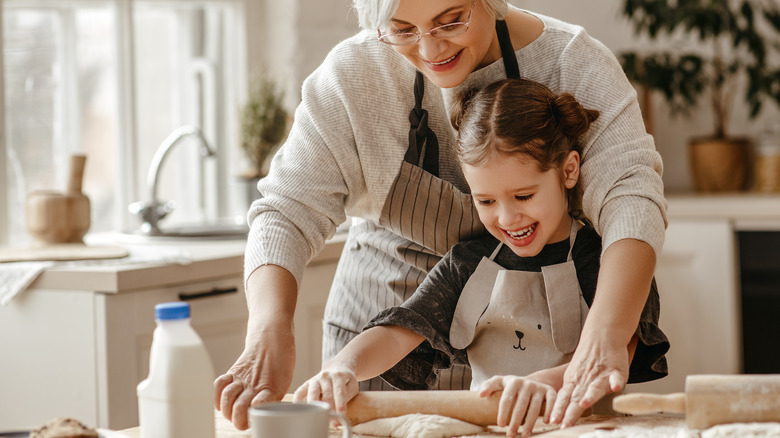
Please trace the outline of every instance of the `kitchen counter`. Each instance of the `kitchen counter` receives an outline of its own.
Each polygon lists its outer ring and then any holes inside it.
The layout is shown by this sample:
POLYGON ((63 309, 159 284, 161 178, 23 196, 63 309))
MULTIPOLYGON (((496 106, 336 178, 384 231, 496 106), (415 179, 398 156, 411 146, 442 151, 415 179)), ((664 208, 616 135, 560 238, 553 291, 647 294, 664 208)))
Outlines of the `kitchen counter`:
MULTIPOLYGON (((85 240, 88 245, 109 245, 130 248, 137 247, 148 251, 157 248, 163 251, 173 248, 187 255, 191 262, 187 264, 180 264, 167 262, 91 264, 87 261, 76 264, 60 264, 44 270, 30 288, 53 289, 88 290, 106 293, 118 293, 161 286, 204 281, 229 275, 243 276, 243 257, 246 243, 244 239, 215 240, 173 239, 161 240, 149 243, 123 243, 122 237, 113 232, 88 236, 85 240)), ((338 261, 347 233, 339 233, 327 242, 323 250, 309 262, 310 266, 338 261)))
POLYGON ((765 229, 780 230, 780 194, 745 192, 738 193, 713 194, 691 193, 672 193, 666 195, 668 206, 668 216, 670 221, 679 220, 726 220, 732 223, 737 230, 765 229))

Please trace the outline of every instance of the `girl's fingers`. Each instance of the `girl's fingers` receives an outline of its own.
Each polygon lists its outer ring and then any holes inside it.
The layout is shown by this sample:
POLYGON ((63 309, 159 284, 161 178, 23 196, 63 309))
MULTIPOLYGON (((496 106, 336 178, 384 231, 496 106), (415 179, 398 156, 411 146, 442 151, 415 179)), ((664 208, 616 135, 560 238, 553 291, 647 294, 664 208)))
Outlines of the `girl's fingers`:
POLYGON ((532 394, 528 387, 523 387, 518 393, 513 407, 507 435, 510 436, 515 436, 518 430, 523 423, 523 421, 529 412, 529 406, 532 394))
POLYGON ((319 379, 314 378, 309 381, 309 388, 306 399, 308 402, 321 400, 321 389, 319 379))
POLYGON ((498 391, 504 390, 504 384, 502 376, 493 376, 481 384, 480 388, 479 397, 487 397, 498 391))
POLYGON ((327 376, 324 376, 318 380, 320 386, 321 396, 320 400, 332 403, 333 401, 333 384, 331 378, 327 376))
POLYGON ((516 388, 511 385, 506 387, 505 387, 499 401, 497 424, 502 427, 510 424, 513 409, 517 395, 516 388))
POLYGON ((542 408, 542 405, 544 401, 544 394, 540 393, 534 393, 530 400, 521 429, 521 433, 523 437, 527 437, 531 435, 542 408))
POLYGON ((544 408, 543 421, 549 424, 550 422, 550 418, 555 401, 556 397, 556 391, 552 388, 547 390, 545 397, 545 404, 544 408))
POLYGON ((354 375, 342 374, 335 379, 333 386, 333 398, 335 410, 340 413, 346 413, 346 406, 349 401, 357 392, 357 382, 354 375))

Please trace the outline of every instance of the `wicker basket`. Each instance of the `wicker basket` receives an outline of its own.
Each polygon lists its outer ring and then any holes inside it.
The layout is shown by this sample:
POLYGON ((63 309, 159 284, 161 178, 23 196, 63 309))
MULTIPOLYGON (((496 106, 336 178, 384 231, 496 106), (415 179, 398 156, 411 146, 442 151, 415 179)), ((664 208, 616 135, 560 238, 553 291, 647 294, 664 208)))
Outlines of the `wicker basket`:
POLYGON ((750 141, 743 138, 731 139, 696 138, 689 142, 689 155, 694 187, 699 192, 729 192, 745 190, 747 184, 749 171, 750 141))

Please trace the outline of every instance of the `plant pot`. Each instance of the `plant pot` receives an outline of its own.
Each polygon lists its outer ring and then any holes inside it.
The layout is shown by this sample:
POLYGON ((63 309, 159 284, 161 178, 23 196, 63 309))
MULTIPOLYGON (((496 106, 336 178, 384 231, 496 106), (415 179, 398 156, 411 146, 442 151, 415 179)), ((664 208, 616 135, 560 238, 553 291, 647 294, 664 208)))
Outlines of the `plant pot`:
POLYGON ((743 190, 747 187, 750 163, 750 140, 743 138, 729 138, 725 139, 713 138, 697 138, 689 140, 689 158, 692 174, 694 189, 701 192, 730 192, 743 190))

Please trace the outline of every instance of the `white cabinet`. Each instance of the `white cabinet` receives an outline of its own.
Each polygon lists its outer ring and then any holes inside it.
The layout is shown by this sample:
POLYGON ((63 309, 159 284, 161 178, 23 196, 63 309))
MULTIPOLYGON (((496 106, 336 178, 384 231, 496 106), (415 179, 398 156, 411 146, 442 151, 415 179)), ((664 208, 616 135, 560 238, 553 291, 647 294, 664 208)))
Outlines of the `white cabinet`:
MULTIPOLYGON (((171 264, 115 266, 60 267, 46 270, 30 289, 18 295, 5 307, 0 306, 0 431, 26 430, 38 426, 55 417, 70 416, 95 426, 117 430, 138 426, 136 385, 147 376, 152 335, 155 327, 154 306, 158 303, 184 299, 190 302, 193 326, 205 342, 214 366, 215 378, 230 368, 243 350, 248 316, 243 284, 243 242, 193 244, 186 248, 194 257, 192 263, 183 265, 171 264)), ((295 319, 297 358, 293 386, 319 371, 323 310, 345 237, 337 234, 305 269, 295 319)))
POLYGON ((660 325, 670 339, 671 347, 667 356, 670 373, 668 377, 655 382, 627 386, 627 391, 666 393, 684 391, 685 376, 693 374, 734 374, 743 372, 742 317, 739 254, 736 232, 749 230, 754 231, 780 230, 780 194, 727 193, 723 194, 679 194, 667 196, 669 225, 663 249, 658 260, 655 273, 661 300, 660 325))
POLYGON ((683 392, 686 375, 692 374, 732 374, 741 372, 741 349, 735 237, 730 220, 717 219, 672 219, 667 230, 664 247, 656 266, 656 279, 659 291, 661 306, 659 325, 669 338, 671 346, 667 358, 669 365, 669 377, 652 382, 628 385, 627 392, 649 392, 660 393, 683 392))
POLYGON ((219 291, 232 291, 218 295, 190 300, 194 327, 204 340, 216 370, 225 371, 243 349, 247 313, 240 275, 229 278, 118 294, 48 289, 32 289, 15 298, 8 306, 0 308, 0 383, 0 430, 22 430, 32 428, 58 416, 71 416, 92 425, 114 429, 137 426, 137 410, 136 385, 148 375, 149 354, 154 326, 154 307, 156 303, 179 300, 179 294, 219 291))

